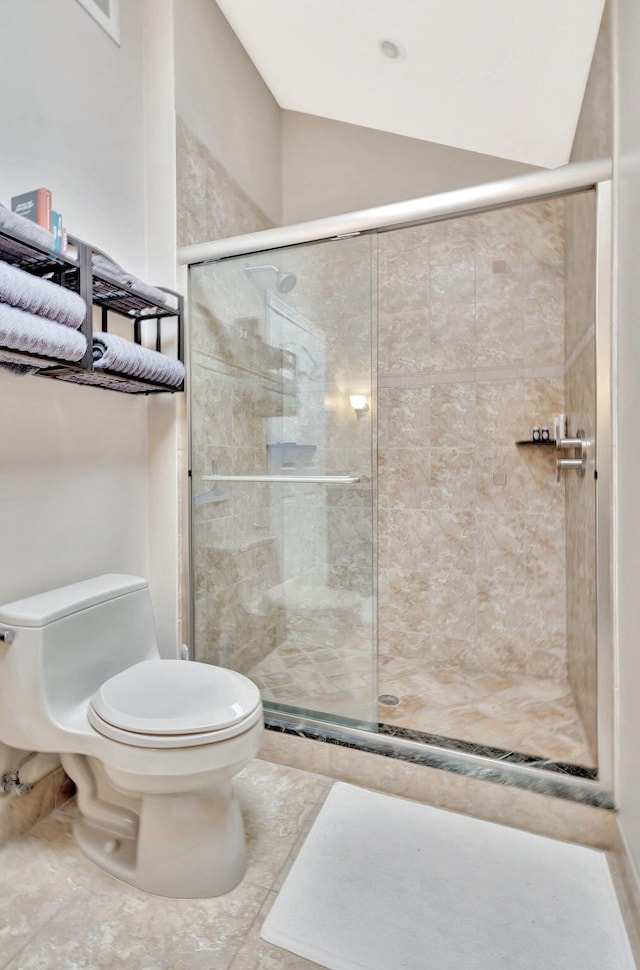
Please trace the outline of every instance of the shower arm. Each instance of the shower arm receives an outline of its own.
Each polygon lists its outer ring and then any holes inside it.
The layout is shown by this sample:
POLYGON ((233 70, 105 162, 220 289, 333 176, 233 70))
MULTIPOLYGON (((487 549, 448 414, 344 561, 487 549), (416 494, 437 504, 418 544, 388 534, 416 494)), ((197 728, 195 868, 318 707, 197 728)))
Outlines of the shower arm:
POLYGON ((360 477, 348 475, 340 476, 304 476, 282 475, 223 475, 213 474, 200 476, 202 481, 250 482, 277 483, 332 484, 340 484, 347 485, 360 483, 360 477))

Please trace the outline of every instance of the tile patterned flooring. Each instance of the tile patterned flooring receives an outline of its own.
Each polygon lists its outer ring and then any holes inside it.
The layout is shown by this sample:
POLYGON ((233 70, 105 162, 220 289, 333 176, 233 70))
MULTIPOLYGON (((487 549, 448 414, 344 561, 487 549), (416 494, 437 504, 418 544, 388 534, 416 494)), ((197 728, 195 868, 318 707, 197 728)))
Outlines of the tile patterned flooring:
POLYGON ((378 705, 376 711, 372 695, 373 676, 371 650, 355 640, 340 650, 324 646, 318 648, 288 640, 257 664, 248 675, 260 686, 264 699, 366 721, 377 720, 391 725, 588 767, 596 766, 568 683, 523 674, 474 671, 455 665, 426 665, 422 660, 384 656, 379 658, 377 694, 393 694, 401 700, 397 706, 378 705))
MULTIPOLYGON (((23 835, 16 836, 0 848, 0 970, 123 970, 257 970, 318 970, 318 965, 260 940, 260 929, 335 779, 267 761, 254 760, 234 782, 247 829, 248 865, 245 879, 234 891, 216 899, 178 900, 145 894, 103 873, 83 856, 72 838, 71 823, 76 810, 74 799, 65 803, 23 835)), ((285 738, 304 748, 304 762, 311 765, 310 746, 321 757, 336 756, 335 776, 383 791, 391 779, 393 792, 428 803, 558 838, 607 850, 617 847, 613 813, 439 771, 298 738, 285 738), (454 789, 478 788, 474 802, 455 802, 454 789), (407 788, 402 778, 415 773, 417 786, 407 788)), ((637 948, 637 912, 621 896, 629 933, 637 948)), ((269 731, 271 747, 285 737, 269 731)))
POLYGON ((107 875, 86 859, 75 845, 70 829, 75 805, 73 800, 0 849, 0 967, 4 970, 110 970, 192 970, 312 970, 318 966, 259 940, 260 927, 333 782, 328 778, 256 760, 237 777, 236 788, 245 820, 248 842, 248 869, 245 879, 234 891, 216 899, 176 900, 145 894, 107 875))

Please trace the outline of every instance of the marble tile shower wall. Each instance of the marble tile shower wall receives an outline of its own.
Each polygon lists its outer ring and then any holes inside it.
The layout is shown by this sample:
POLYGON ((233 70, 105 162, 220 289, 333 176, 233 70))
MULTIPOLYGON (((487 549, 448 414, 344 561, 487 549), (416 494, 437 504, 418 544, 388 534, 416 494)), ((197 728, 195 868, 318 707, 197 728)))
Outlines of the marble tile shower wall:
MULTIPOLYGON (((554 200, 430 226, 388 232, 378 237, 379 607, 380 653, 560 678, 567 676, 564 484, 555 485, 552 455, 539 448, 517 449, 513 443, 564 409, 564 202, 554 200)), ((195 492, 211 487, 199 481, 216 458, 220 472, 265 472, 265 443, 281 421, 279 439, 316 446, 305 471, 331 473, 357 470, 363 482, 356 488, 284 491, 234 484, 226 501, 195 506, 195 555, 196 640, 201 658, 247 671, 287 636, 296 611, 295 586, 370 595, 373 580, 374 544, 369 510, 374 488, 369 420, 358 421, 348 403, 348 393, 374 391, 376 367, 370 348, 373 237, 288 249, 285 269, 298 275, 298 285, 284 298, 288 307, 322 331, 326 342, 324 373, 308 377, 293 397, 288 394, 266 331, 266 280, 253 277, 251 286, 233 263, 193 275, 193 468, 195 492), (306 441, 299 422, 300 395, 323 416, 322 434, 306 441)), ((178 120, 179 211, 182 244, 263 228, 269 223, 192 133, 178 120)), ((316 625, 337 609, 331 600, 301 609, 316 625)))
MULTIPOLYGON (((192 362, 192 462, 195 495, 212 487, 201 480, 215 459, 219 472, 233 474, 270 472, 267 444, 275 440, 313 447, 302 473, 338 473, 356 467, 363 482, 342 495, 339 490, 232 483, 224 500, 195 505, 193 549, 196 651, 198 658, 248 672, 291 633, 320 643, 329 635, 358 636, 362 617, 358 604, 340 596, 344 592, 371 595, 373 580, 372 489, 370 428, 359 425, 348 403, 348 391, 371 391, 371 242, 369 238, 294 249, 266 260, 259 256, 195 270, 191 278, 192 362), (269 301, 273 301, 323 337, 322 365, 303 374, 299 365, 295 389, 286 383, 286 362, 270 330, 269 301), (299 278, 295 290, 279 299, 272 274, 246 276, 242 267, 278 260, 299 278)), ((177 128, 180 244, 184 244, 268 228, 266 220, 194 134, 179 119, 177 128)))
MULTIPOLYGON (((273 379, 273 355, 262 339, 259 327, 261 305, 253 291, 243 292, 240 306, 231 313, 237 295, 238 277, 230 272, 219 277, 212 274, 192 274, 192 426, 193 492, 197 495, 212 488, 199 477, 210 472, 214 458, 221 473, 260 471, 264 444, 264 424, 268 415, 281 414, 284 404, 281 388, 273 379)), ((264 601, 261 591, 276 584, 281 576, 276 541, 272 534, 268 494, 260 486, 234 485, 223 501, 194 506, 193 551, 196 653, 199 659, 247 670, 281 640, 281 615, 276 605, 264 601)), ((270 222, 189 128, 178 117, 177 121, 178 244, 186 245, 272 227, 270 222)))
MULTIPOLYGON (((296 407, 283 420, 280 431, 281 439, 315 447, 306 469, 307 474, 357 474, 362 481, 357 485, 328 487, 312 492, 298 488, 289 492, 289 507, 302 506, 301 529, 289 538, 289 556, 313 540, 312 573, 306 579, 320 586, 371 596, 373 584, 372 474, 373 462, 370 420, 359 420, 349 404, 349 393, 364 393, 371 400, 375 363, 372 356, 373 242, 371 236, 293 248, 279 255, 287 271, 296 272, 298 283, 286 297, 286 304, 301 321, 310 323, 323 340, 322 364, 309 373, 298 374, 296 407), (304 404, 317 415, 317 420, 305 419, 304 404)), ((304 368, 304 354, 300 355, 299 370, 304 368)))
POLYGON ((390 232, 379 236, 379 625, 381 654, 421 658, 431 662, 557 678, 566 678, 565 485, 555 483, 552 449, 515 447, 515 440, 530 439, 533 425, 552 427, 552 414, 564 411, 564 201, 552 200, 422 227, 390 232))
POLYGON ((224 167, 181 119, 176 117, 177 240, 178 246, 185 246, 274 227, 273 223, 243 190, 224 167))
MULTIPOLYGON (((195 492, 205 492, 213 487, 199 478, 211 472, 213 460, 222 474, 264 474, 267 420, 283 415, 288 398, 273 373, 279 370, 273 351, 260 334, 264 310, 259 294, 234 293, 237 283, 235 266, 224 271, 192 273, 193 383, 192 463, 195 492)), ((266 485, 234 483, 217 487, 223 494, 221 500, 194 506, 194 577, 196 641, 200 658, 246 672, 284 638, 282 605, 263 594, 283 582, 277 519, 272 514, 270 493, 266 485)))
POLYGON ((284 610, 286 639, 315 650, 338 643, 347 651, 371 640, 371 623, 363 619, 362 600, 371 597, 374 585, 373 487, 370 421, 359 422, 348 400, 350 392, 372 393, 372 240, 368 237, 292 248, 273 254, 273 261, 298 278, 295 288, 282 297, 270 294, 265 304, 267 316, 274 310, 288 320, 286 336, 274 334, 268 338, 275 343, 283 342, 296 356, 295 392, 280 419, 270 419, 266 440, 293 443, 300 454, 299 475, 356 473, 362 481, 353 486, 272 486, 272 519, 279 542, 282 584, 265 593, 284 610))

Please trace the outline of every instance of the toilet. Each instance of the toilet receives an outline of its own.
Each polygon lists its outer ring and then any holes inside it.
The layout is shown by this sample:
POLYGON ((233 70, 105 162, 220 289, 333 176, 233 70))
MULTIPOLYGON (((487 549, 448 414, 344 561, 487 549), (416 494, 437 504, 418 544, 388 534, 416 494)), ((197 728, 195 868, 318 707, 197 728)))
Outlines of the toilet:
POLYGON ((264 726, 259 689, 242 674, 202 663, 161 659, 157 647, 148 582, 136 576, 109 574, 0 606, 0 741, 19 750, 60 753, 63 766, 78 787, 78 816, 74 824, 74 837, 87 856, 105 871, 140 889, 165 896, 188 898, 211 897, 230 891, 242 880, 246 866, 244 827, 231 779, 257 754, 264 726))

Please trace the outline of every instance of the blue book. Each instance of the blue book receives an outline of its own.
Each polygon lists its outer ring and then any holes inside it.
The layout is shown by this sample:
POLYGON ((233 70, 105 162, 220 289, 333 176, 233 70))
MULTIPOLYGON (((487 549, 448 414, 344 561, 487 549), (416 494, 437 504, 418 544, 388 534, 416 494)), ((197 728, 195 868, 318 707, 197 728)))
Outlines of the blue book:
POLYGON ((56 211, 52 211, 51 216, 51 229, 54 239, 54 252, 64 253, 63 242, 63 224, 62 215, 56 211))

